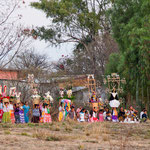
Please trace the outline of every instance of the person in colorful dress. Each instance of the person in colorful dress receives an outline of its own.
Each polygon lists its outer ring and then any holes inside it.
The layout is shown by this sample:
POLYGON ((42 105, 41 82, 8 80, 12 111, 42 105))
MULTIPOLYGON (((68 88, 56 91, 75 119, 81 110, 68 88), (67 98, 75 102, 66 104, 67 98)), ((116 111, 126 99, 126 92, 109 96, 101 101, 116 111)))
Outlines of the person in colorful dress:
POLYGON ((94 106, 93 113, 93 121, 96 122, 98 121, 97 116, 97 112, 95 107, 94 106))
POLYGON ((65 114, 65 119, 66 119, 69 111, 69 107, 67 106, 66 105, 65 114))
POLYGON ((93 110, 90 110, 90 115, 89 120, 90 122, 94 122, 93 117, 93 110))
POLYGON ((23 107, 24 111, 25 124, 26 123, 30 122, 29 121, 29 110, 30 108, 27 101, 23 107))
POLYGON ((45 108, 45 104, 44 102, 42 106, 40 105, 41 116, 40 117, 40 123, 43 123, 44 121, 45 110, 44 112, 45 108))
POLYGON ((2 99, 0 99, 0 124, 2 122, 3 112, 3 106, 2 99))
POLYGON ((63 103, 61 101, 59 108, 59 109, 58 121, 64 121, 64 117, 65 111, 63 107, 63 103))
POLYGON ((11 123, 10 113, 9 110, 10 112, 9 106, 9 102, 4 102, 3 106, 3 110, 4 114, 3 112, 2 122, 5 123, 11 123))
POLYGON ((103 110, 104 109, 100 108, 98 118, 100 119, 97 121, 102 122, 104 121, 103 110))
POLYGON ((118 113, 116 107, 112 108, 112 122, 118 122, 118 113))
POLYGON ((25 123, 24 113, 23 104, 22 102, 20 105, 19 115, 20 117, 20 123, 25 123))
POLYGON ((48 104, 45 104, 44 109, 43 107, 44 116, 43 121, 44 123, 48 123, 52 122, 51 116, 50 113, 50 108, 48 104))
POLYGON ((15 104, 14 111, 15 119, 15 123, 18 123, 16 124, 20 123, 20 117, 19 113, 20 109, 19 104, 20 103, 15 104))
POLYGON ((9 107, 10 113, 11 123, 15 123, 14 108, 13 103, 13 99, 10 99, 10 102, 9 107))

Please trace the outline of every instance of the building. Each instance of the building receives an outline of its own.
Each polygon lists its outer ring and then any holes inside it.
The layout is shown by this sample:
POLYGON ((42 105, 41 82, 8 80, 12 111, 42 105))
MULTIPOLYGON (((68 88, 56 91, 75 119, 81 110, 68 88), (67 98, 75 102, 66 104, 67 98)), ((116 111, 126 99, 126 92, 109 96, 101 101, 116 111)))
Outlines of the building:
POLYGON ((5 69, 0 69, 0 80, 20 80, 21 76, 21 71, 19 70, 5 69))

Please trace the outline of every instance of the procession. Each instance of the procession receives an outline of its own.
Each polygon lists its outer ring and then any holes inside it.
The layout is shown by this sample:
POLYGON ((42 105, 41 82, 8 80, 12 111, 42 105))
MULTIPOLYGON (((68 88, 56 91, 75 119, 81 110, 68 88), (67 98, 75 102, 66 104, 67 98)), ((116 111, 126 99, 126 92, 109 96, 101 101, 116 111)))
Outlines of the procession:
POLYGON ((0 150, 150 150, 150 0, 0 0, 0 150))
MULTIPOLYGON (((95 80, 93 75, 88 75, 87 80, 89 92, 90 96, 88 104, 89 105, 88 109, 84 108, 84 105, 80 106, 77 108, 73 100, 73 94, 71 89, 67 90, 63 89, 63 88, 59 90, 59 99, 54 100, 49 91, 43 96, 39 96, 37 88, 33 88, 33 94, 31 97, 31 101, 30 106, 27 100, 24 104, 21 100, 21 92, 16 92, 16 87, 11 87, 9 90, 9 95, 7 95, 7 88, 5 85, 4 87, 0 86, 0 101, 1 99, 0 108, 0 123, 8 123, 17 124, 21 123, 21 124, 30 122, 35 123, 52 123, 52 121, 56 121, 61 122, 65 121, 69 119, 73 121, 90 123, 108 121, 112 122, 127 123, 135 123, 146 122, 148 118, 146 108, 143 108, 141 112, 139 112, 131 106, 128 108, 124 108, 120 103, 119 98, 116 87, 116 83, 113 81, 111 92, 109 92, 109 102, 103 101, 101 97, 97 97, 95 89, 95 80), (56 100, 59 105, 58 112, 52 119, 51 115, 51 111, 54 106, 56 100)), ((115 74, 112 74, 113 79, 115 74)), ((33 84, 34 86, 34 81, 33 84)))

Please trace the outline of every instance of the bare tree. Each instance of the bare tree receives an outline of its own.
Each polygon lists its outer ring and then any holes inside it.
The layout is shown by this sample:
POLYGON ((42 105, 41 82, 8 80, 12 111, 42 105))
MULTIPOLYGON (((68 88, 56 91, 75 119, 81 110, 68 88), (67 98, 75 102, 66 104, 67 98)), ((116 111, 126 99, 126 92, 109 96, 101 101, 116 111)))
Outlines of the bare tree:
POLYGON ((72 57, 63 57, 54 65, 56 70, 58 70, 58 71, 68 75, 71 74, 95 74, 95 76, 99 77, 104 74, 105 65, 107 62, 110 54, 118 51, 118 47, 116 42, 113 39, 109 33, 106 33, 100 36, 95 36, 93 40, 84 45, 82 44, 78 44, 75 49, 72 57), (88 48, 88 52, 87 54, 87 50, 88 48))
POLYGON ((26 50, 20 53, 16 56, 16 60, 15 58, 13 62, 15 68, 23 70, 27 69, 30 70, 34 69, 34 70, 38 69, 45 70, 43 69, 48 69, 49 67, 50 66, 48 60, 49 62, 49 59, 46 54, 42 54, 36 53, 34 49, 29 49, 31 50, 26 50))
POLYGON ((17 0, 1 0, 0 5, 0 61, 1 65, 0 68, 3 68, 7 66, 14 58, 25 46, 24 43, 28 44, 24 41, 26 41, 27 37, 24 33, 23 31, 24 31, 23 27, 20 25, 16 25, 19 18, 20 20, 21 16, 22 15, 14 16, 15 9, 16 10, 19 6, 19 1, 17 0))
POLYGON ((37 53, 32 49, 28 50, 26 50, 18 54, 14 60, 12 62, 10 66, 12 68, 14 68, 18 70, 21 70, 22 74, 22 76, 27 77, 29 73, 30 74, 34 74, 34 76, 37 80, 38 78, 38 82, 46 82, 46 80, 50 78, 50 76, 49 78, 51 72, 52 72, 51 68, 51 64, 49 60, 49 59, 46 54, 41 54, 37 53))

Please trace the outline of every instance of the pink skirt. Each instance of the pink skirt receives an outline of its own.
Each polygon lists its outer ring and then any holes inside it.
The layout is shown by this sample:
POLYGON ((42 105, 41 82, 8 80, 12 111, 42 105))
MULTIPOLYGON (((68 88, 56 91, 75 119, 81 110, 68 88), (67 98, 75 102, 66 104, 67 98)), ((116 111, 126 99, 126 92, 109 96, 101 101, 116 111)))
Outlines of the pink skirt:
POLYGON ((91 117, 90 120, 90 122, 98 122, 98 119, 94 117, 91 117))
POLYGON ((44 116, 43 121, 44 123, 48 123, 52 122, 51 115, 47 113, 45 113, 44 116))
POLYGON ((0 123, 2 121, 3 113, 3 109, 0 109, 0 123))
POLYGON ((99 120, 97 121, 102 122, 104 121, 103 114, 99 114, 99 120))

